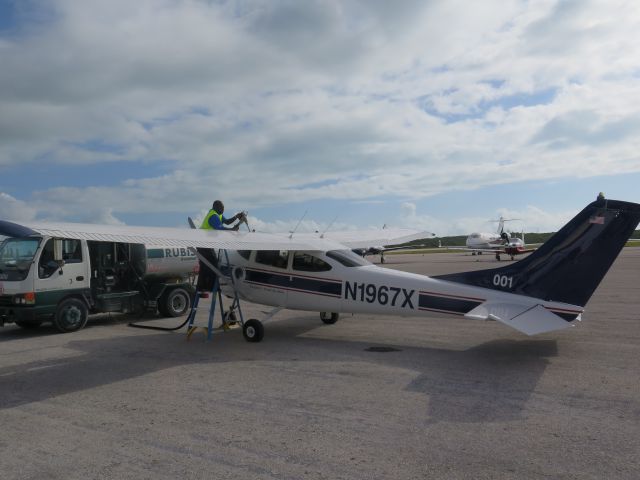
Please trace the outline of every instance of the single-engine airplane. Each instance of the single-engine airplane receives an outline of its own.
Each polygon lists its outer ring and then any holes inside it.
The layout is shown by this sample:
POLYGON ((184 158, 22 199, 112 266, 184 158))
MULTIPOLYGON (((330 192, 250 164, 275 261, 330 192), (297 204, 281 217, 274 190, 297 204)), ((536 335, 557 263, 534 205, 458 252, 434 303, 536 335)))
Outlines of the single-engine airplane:
POLYGON ((353 252, 362 257, 369 255, 380 255, 380 263, 385 263, 384 252, 404 250, 413 250, 427 246, 425 245, 400 245, 409 241, 433 238, 437 235, 430 232, 416 232, 407 229, 387 228, 386 225, 380 230, 376 230, 355 232, 329 232, 325 234, 326 238, 332 239, 350 248, 353 252))
MULTIPOLYGON (((378 267, 358 256, 342 244, 313 234, 281 236, 258 233, 70 224, 60 225, 0 223, 0 234, 17 237, 39 238, 46 237, 96 240, 140 244, 159 244, 190 248, 226 249, 229 262, 223 270, 229 274, 223 285, 224 292, 249 301, 273 306, 275 311, 285 308, 319 312, 324 323, 335 323, 340 313, 412 316, 462 316, 468 319, 498 321, 527 335, 533 335, 567 328, 580 319, 589 299, 640 221, 640 204, 599 198, 586 207, 535 252, 519 261, 500 268, 436 276, 432 277, 378 267)), ((264 328, 258 319, 242 321, 244 337, 249 341, 256 342, 263 338, 264 328)))

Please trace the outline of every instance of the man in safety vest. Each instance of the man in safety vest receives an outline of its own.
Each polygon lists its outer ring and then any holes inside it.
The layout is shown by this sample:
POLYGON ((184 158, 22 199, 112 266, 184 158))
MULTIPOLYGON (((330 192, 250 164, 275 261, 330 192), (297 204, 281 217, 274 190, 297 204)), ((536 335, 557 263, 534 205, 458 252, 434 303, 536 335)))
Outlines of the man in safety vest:
MULTIPOLYGON (((205 217, 200 227, 201 229, 226 230, 238 231, 240 223, 246 222, 246 215, 243 211, 228 219, 223 216, 224 210, 224 205, 222 201, 218 200, 213 202, 212 208, 205 217), (229 225, 239 219, 238 223, 230 228, 224 226, 229 225)), ((208 293, 212 291, 215 285, 216 273, 207 266, 201 260, 199 263, 199 272, 197 284, 197 290, 200 296, 208 296, 208 293)), ((215 267, 218 268, 218 258, 214 249, 198 248, 198 252, 215 267)), ((233 324, 232 320, 226 323, 233 324)), ((214 296, 217 293, 213 292, 214 296)))
POLYGON ((219 200, 215 200, 212 205, 212 209, 208 212, 203 221, 200 228, 202 229, 229 230, 238 231, 240 223, 247 220, 244 212, 241 212, 228 219, 223 216, 224 210, 224 206, 223 202, 219 200), (225 227, 225 225, 231 225, 235 220, 240 220, 237 224, 230 228, 225 227))

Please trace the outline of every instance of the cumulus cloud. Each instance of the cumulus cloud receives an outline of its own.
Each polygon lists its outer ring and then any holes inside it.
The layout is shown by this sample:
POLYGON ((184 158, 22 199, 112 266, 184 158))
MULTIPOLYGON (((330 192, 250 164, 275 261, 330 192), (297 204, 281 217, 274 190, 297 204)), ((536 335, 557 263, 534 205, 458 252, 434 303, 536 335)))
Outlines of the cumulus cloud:
POLYGON ((405 2, 316 0, 302 3, 291 0, 183 1, 35 1, 21 10, 18 24, 0 37, 0 168, 45 162, 65 168, 107 162, 124 171, 132 165, 148 165, 150 174, 109 185, 61 186, 32 192, 24 203, 45 215, 80 220, 87 212, 114 223, 122 213, 193 211, 193 206, 210 204, 212 194, 248 208, 328 198, 362 201, 389 195, 412 200, 439 193, 518 181, 640 171, 640 121, 632 98, 640 98, 636 49, 640 10, 634 1, 585 1, 405 2), (160 173, 156 164, 171 165, 160 173))
POLYGON ((0 218, 7 220, 19 222, 20 221, 26 221, 33 220, 36 215, 36 209, 25 202, 18 200, 5 192, 0 192, 0 218))

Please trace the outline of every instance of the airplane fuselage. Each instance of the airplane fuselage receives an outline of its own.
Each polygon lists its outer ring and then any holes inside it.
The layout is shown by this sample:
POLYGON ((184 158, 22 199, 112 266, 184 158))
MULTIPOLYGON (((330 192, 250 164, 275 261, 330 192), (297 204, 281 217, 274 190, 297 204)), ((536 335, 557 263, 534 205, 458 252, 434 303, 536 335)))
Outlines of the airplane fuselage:
POLYGON ((475 233, 466 238, 466 246, 471 249, 481 249, 485 250, 490 249, 499 249, 510 248, 515 251, 519 248, 523 248, 524 246, 522 239, 515 237, 510 237, 509 242, 505 244, 504 239, 499 235, 487 233, 475 233))
MULTIPOLYGON (((252 302, 285 308, 308 311, 417 316, 434 315, 439 316, 443 314, 464 316, 487 301, 518 305, 524 310, 540 305, 568 320, 573 320, 584 310, 580 307, 556 302, 549 302, 508 292, 509 278, 494 278, 494 284, 504 287, 505 291, 476 287, 437 279, 422 275, 379 267, 363 261, 360 265, 348 266, 332 257, 332 252, 287 252, 278 266, 275 261, 270 265, 256 262, 257 252, 251 252, 247 258, 230 250, 229 259, 238 294, 244 299, 252 302), (304 269, 295 269, 298 257, 313 258, 313 262, 302 263, 304 269), (318 271, 309 271, 313 264, 318 271)), ((229 283, 222 286, 228 296, 233 294, 229 283)))

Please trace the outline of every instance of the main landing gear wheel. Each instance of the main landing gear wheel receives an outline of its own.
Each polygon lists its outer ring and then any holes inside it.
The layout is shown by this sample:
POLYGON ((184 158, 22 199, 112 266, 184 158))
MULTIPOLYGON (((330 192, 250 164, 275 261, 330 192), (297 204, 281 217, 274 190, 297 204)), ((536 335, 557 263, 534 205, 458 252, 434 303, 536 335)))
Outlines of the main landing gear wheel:
POLYGON ((320 318, 324 324, 334 324, 338 321, 339 317, 339 313, 329 312, 320 312, 320 318))
POLYGON ((255 319, 250 319, 244 323, 243 328, 243 335, 246 340, 253 343, 259 342, 263 339, 264 335, 264 328, 262 324, 259 320, 255 319))

